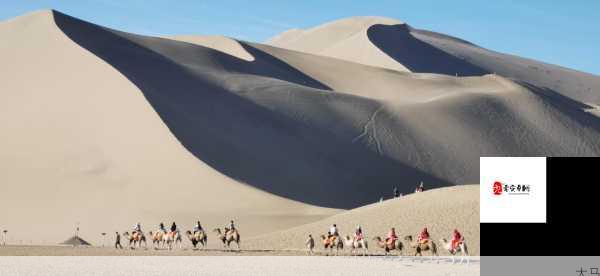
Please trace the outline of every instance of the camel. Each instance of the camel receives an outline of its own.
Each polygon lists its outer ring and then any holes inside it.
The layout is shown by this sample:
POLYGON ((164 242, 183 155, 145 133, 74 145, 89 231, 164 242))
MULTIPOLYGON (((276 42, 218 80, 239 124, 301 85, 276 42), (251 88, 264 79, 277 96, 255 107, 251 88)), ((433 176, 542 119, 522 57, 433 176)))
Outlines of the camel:
POLYGON ((145 236, 142 232, 136 231, 132 232, 131 236, 128 231, 127 231, 123 233, 123 235, 129 242, 129 248, 134 249, 137 243, 138 248, 141 247, 141 243, 143 242, 144 243, 144 247, 147 247, 146 237, 145 236))
POLYGON ((350 248, 351 252, 351 254, 354 254, 356 249, 362 248, 363 250, 363 256, 368 254, 368 244, 366 240, 367 239, 356 240, 355 238, 351 238, 348 234, 344 238, 344 242, 346 247, 350 248))
POLYGON ((155 249, 160 249, 160 248, 165 246, 166 240, 166 234, 164 231, 160 231, 160 230, 153 233, 152 231, 148 231, 150 232, 148 233, 151 239, 153 245, 155 249))
POLYGON ((422 253, 424 251, 431 251, 432 255, 431 256, 432 261, 434 258, 434 256, 438 256, 436 243, 432 240, 430 239, 425 243, 421 243, 413 242, 413 239, 411 235, 407 236, 403 239, 409 243, 411 247, 415 249, 415 256, 420 255, 418 256, 423 256, 422 253))
POLYGON ((222 241, 224 247, 230 250, 230 246, 231 242, 235 242, 237 246, 238 250, 240 250, 240 238, 241 238, 237 230, 237 229, 230 231, 230 229, 226 228, 224 228, 224 234, 223 231, 222 233, 220 228, 216 228, 212 231, 218 234, 217 235, 218 239, 222 241))
POLYGON ((467 259, 467 265, 471 264, 470 263, 470 259, 468 257, 468 250, 467 245, 464 239, 458 244, 458 246, 454 252, 452 249, 452 243, 447 240, 444 238, 440 239, 440 242, 445 249, 452 255, 452 264, 456 263, 455 262, 455 255, 459 252, 461 252, 461 259, 459 263, 461 265, 465 258, 467 259))
POLYGON ((385 250, 385 254, 387 255, 389 253, 394 250, 397 250, 399 255, 402 256, 402 254, 404 247, 403 243, 399 240, 395 240, 395 242, 390 244, 389 244, 379 236, 377 236, 372 239, 376 242, 377 246, 385 250))
POLYGON ((182 246, 182 239, 181 235, 179 231, 173 231, 175 232, 170 232, 164 235, 164 238, 168 247, 169 250, 172 250, 174 246, 176 246, 178 243, 181 250, 182 246))
POLYGON ((321 239, 325 249, 329 248, 331 253, 335 247, 336 251, 336 255, 338 254, 340 249, 344 250, 343 249, 344 244, 343 243, 339 236, 335 235, 330 238, 325 235, 320 235, 321 239))
POLYGON ((203 230, 192 233, 192 231, 188 230, 187 232, 186 230, 186 235, 190 241, 191 241, 194 248, 195 249, 196 249, 198 244, 201 244, 203 250, 207 244, 207 236, 205 232, 203 230))

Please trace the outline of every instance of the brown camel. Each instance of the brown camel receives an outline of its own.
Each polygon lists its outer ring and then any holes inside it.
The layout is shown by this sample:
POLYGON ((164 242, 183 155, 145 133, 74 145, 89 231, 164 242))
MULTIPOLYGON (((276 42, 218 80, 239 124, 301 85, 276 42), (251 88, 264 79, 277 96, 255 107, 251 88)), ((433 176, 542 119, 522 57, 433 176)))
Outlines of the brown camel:
POLYGON ((133 231, 131 235, 130 235, 128 231, 127 231, 123 233, 123 235, 129 242, 129 248, 134 249, 137 243, 137 247, 140 248, 142 242, 144 243, 144 247, 147 247, 146 239, 145 235, 141 232, 137 231, 133 231))
POLYGON ((165 234, 164 237, 165 240, 169 250, 172 250, 178 243, 181 250, 182 246, 182 238, 180 233, 177 229, 177 231, 172 231, 165 234))
POLYGON ((188 230, 187 232, 186 230, 186 235, 190 241, 191 241, 194 248, 197 248, 197 244, 201 244, 203 249, 207 246, 207 237, 206 233, 202 230, 201 231, 197 231, 193 233, 192 232, 188 230))
POLYGON ((379 236, 377 236, 372 239, 376 241, 377 246, 385 250, 386 255, 394 250, 397 250, 399 255, 401 256, 403 251, 404 246, 402 242, 401 241, 397 239, 394 243, 389 243, 385 240, 384 240, 379 236))
POLYGON ((343 246, 344 246, 343 242, 339 236, 337 235, 333 235, 329 237, 325 235, 321 235, 321 239, 325 249, 329 248, 331 253, 335 247, 336 251, 336 256, 339 252, 339 250, 343 250, 343 246))
POLYGON ((158 249, 165 246, 166 240, 166 234, 164 231, 160 231, 160 230, 153 233, 152 231, 148 231, 150 232, 148 233, 151 239, 153 245, 155 249, 158 249))
POLYGON ((439 256, 437 252, 437 246, 435 242, 431 239, 428 239, 427 242, 423 243, 419 242, 413 242, 413 239, 411 235, 407 235, 409 236, 405 236, 404 240, 407 241, 410 246, 415 249, 415 256, 420 255, 418 256, 423 256, 422 253, 424 251, 431 251, 432 257, 433 260, 434 256, 439 256))

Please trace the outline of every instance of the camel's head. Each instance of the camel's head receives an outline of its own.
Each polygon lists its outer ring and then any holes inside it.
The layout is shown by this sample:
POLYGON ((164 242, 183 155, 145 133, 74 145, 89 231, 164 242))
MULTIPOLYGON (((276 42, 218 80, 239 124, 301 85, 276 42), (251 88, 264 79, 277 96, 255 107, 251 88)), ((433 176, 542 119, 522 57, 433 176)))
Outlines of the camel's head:
POLYGON ((129 232, 127 231, 123 233, 123 236, 129 236, 129 232))
POLYGON ((410 235, 408 235, 404 237, 404 240, 409 241, 409 242, 413 240, 412 236, 410 235))
POLYGON ((445 238, 441 238, 440 241, 440 242, 445 243, 447 243, 447 240, 445 238))
POLYGON ((214 230, 213 228, 213 232, 217 233, 221 233, 221 232, 220 228, 215 228, 214 230))
POLYGON ((327 239, 325 235, 320 235, 320 236, 322 240, 326 240, 327 239))
POLYGON ((152 233, 154 232, 150 231, 147 233, 151 236, 154 234, 152 233))
POLYGON ((377 236, 376 236, 372 239, 376 241, 381 241, 381 237, 377 236))
POLYGON ((185 233, 188 235, 191 235, 193 233, 189 230, 188 229, 185 233))

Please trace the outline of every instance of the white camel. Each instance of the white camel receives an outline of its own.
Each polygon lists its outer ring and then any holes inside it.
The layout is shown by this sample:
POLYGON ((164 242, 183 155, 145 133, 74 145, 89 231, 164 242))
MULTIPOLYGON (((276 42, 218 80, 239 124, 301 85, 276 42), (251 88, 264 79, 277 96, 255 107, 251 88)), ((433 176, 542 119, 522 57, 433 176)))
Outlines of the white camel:
POLYGON ((468 253, 468 248, 466 243, 464 240, 460 241, 456 250, 452 250, 452 243, 447 241, 447 239, 443 238, 439 240, 444 248, 452 255, 452 264, 456 263, 455 262, 455 255, 459 252, 461 252, 461 258, 459 264, 462 264, 465 258, 467 259, 467 265, 471 264, 470 263, 470 259, 468 253))
POLYGON ((355 254, 355 250, 362 248, 363 250, 363 256, 368 254, 368 244, 365 238, 358 240, 354 239, 356 238, 352 238, 348 235, 347 234, 344 238, 344 242, 346 247, 350 248, 351 254, 355 254))

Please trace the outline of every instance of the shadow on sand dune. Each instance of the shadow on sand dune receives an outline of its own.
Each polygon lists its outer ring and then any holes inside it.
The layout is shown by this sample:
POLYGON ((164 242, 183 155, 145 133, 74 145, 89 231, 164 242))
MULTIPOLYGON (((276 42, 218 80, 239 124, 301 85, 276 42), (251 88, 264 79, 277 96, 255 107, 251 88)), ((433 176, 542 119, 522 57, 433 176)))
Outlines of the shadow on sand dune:
POLYGON ((450 75, 469 76, 479 76, 487 74, 487 71, 464 60, 460 59, 417 39, 410 34, 410 28, 407 24, 389 25, 376 24, 371 26, 367 31, 367 35, 370 41, 383 52, 413 72, 420 73, 433 73, 450 75))
POLYGON ((517 83, 542 98, 546 100, 545 102, 549 103, 557 109, 561 111, 561 113, 566 115, 575 121, 586 127, 588 127, 600 132, 600 119, 595 115, 585 112, 584 109, 589 109, 593 107, 562 95, 554 90, 548 88, 535 86, 535 85, 522 81, 514 81, 517 83))
MULTIPOLYGON (((220 86, 210 77, 220 74, 229 74, 228 70, 215 71, 201 64, 193 64, 201 60, 185 60, 186 54, 195 57, 206 55, 207 48, 161 39, 150 38, 112 31, 55 12, 55 20, 60 29, 71 39, 115 68, 136 85, 181 144, 198 158, 225 175, 266 191, 288 198, 315 205, 340 208, 350 208, 374 202, 397 186, 404 192, 412 190, 417 182, 423 180, 432 188, 449 185, 447 182, 376 153, 362 144, 339 138, 328 130, 294 119, 261 106, 220 86), (177 56, 167 56, 159 51, 174 52, 177 56), (191 64, 180 65, 176 59, 181 59, 191 64), (148 49, 149 45, 140 46, 144 43, 152 43, 153 50, 148 49)), ((244 45, 257 59, 277 63, 280 69, 285 65, 264 53, 244 45)), ((280 89, 294 89, 302 93, 324 93, 305 87, 301 87, 290 84, 280 89)), ((346 97, 342 103, 365 99, 338 95, 334 97, 346 97)), ((241 71, 262 72, 248 64, 241 71)), ((274 97, 286 93, 274 93, 274 97)))

